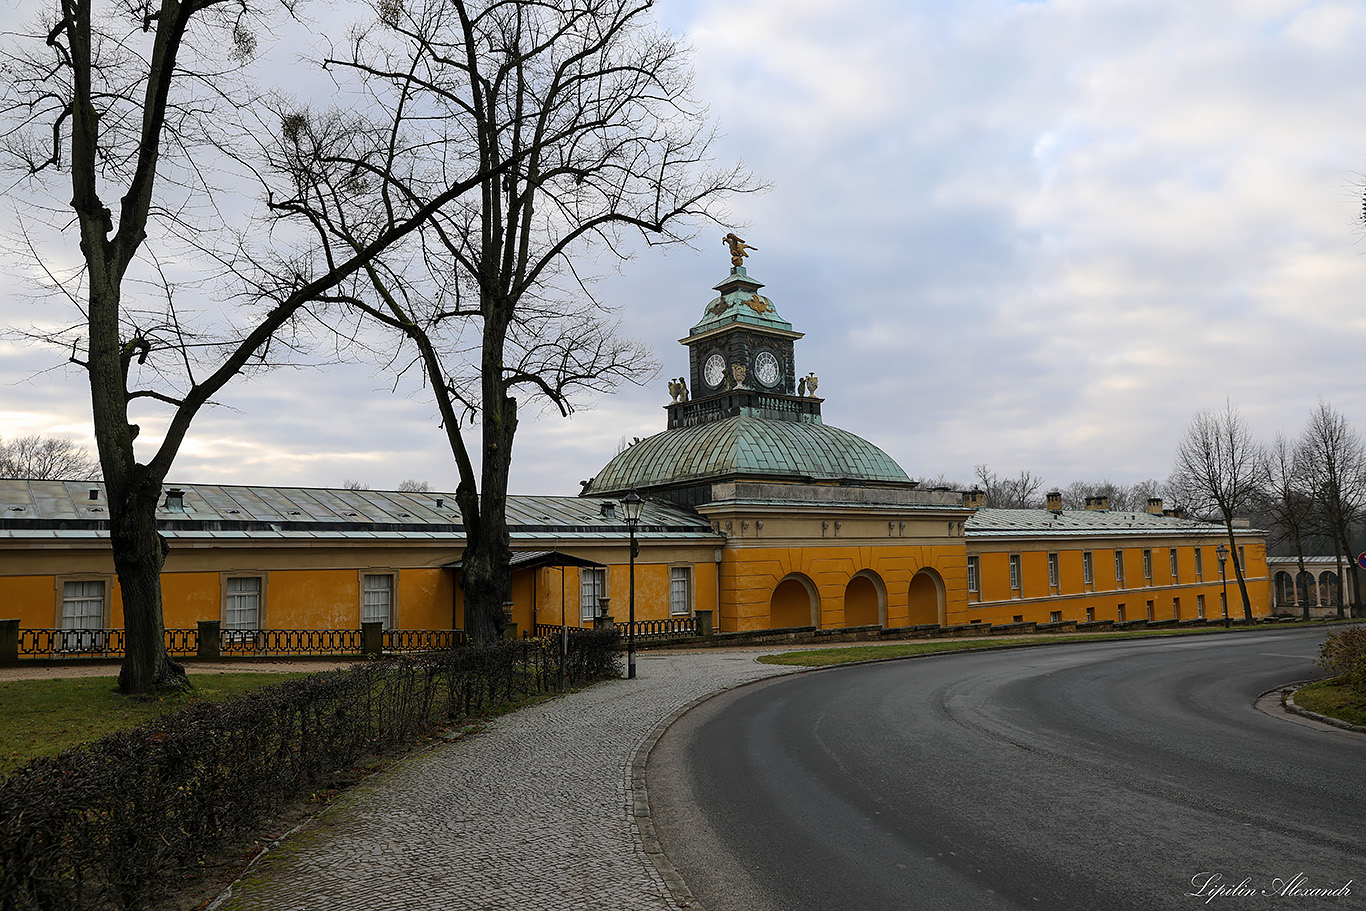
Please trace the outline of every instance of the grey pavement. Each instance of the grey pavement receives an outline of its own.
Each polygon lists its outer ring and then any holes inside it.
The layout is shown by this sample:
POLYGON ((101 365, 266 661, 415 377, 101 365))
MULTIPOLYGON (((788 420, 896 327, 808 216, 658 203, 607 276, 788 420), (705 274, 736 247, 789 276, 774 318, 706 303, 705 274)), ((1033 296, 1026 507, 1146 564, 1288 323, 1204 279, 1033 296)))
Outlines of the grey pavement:
POLYGON ((648 854, 636 821, 632 771, 636 754, 667 717, 698 699, 753 680, 797 670, 757 663, 755 659, 770 650, 640 654, 637 679, 611 681, 496 719, 476 735, 414 754, 340 796, 322 815, 266 854, 213 908, 217 911, 328 911, 410 909, 675 909, 681 907, 648 854))

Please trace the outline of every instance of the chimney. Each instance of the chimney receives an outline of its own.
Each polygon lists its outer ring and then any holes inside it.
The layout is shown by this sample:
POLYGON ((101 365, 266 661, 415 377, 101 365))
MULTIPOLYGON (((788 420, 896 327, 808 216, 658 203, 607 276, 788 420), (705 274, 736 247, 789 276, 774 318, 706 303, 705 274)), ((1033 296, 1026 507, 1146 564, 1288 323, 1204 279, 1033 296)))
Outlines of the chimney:
POLYGON ((1062 495, 1060 491, 1051 491, 1046 494, 1046 507, 1048 511, 1055 513, 1060 513, 1063 511, 1062 500, 1062 495))
POLYGON ((611 501, 600 502, 600 518, 611 519, 616 518, 615 507, 615 503, 611 501))
POLYGON ((166 495, 165 510, 173 512, 185 512, 184 499, 184 491, 177 488, 171 488, 166 490, 166 495))
POLYGON ((1173 508, 1164 509, 1162 514, 1168 517, 1172 517, 1182 519, 1186 518, 1186 511, 1184 507, 1178 506, 1173 508))
POLYGON ((1147 510, 1148 514, 1158 516, 1164 515, 1163 504, 1161 497, 1152 497, 1147 499, 1147 510))
POLYGON ((100 496, 100 490, 97 488, 90 488, 89 490, 88 497, 90 501, 98 501, 100 496))
POLYGON ((1085 508, 1089 511, 1108 511, 1109 507, 1109 501, 1107 496, 1087 496, 1085 508))
POLYGON ((962 492, 962 505, 966 508, 980 509, 986 507, 986 493, 975 487, 972 490, 962 492))

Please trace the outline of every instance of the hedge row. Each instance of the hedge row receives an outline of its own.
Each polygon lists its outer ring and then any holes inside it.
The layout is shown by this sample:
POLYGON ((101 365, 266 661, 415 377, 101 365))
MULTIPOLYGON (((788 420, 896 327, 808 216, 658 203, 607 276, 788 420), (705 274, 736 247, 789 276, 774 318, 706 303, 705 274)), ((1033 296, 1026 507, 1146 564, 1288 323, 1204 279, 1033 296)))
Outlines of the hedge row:
MULTIPOLYGON (((254 829, 264 819, 366 757, 398 747, 438 725, 479 714, 505 701, 549 691, 559 686, 558 641, 524 640, 492 646, 385 659, 281 683, 226 702, 196 704, 157 721, 32 764, 0 780, 0 910, 140 909, 218 843, 254 829)), ((573 682, 620 674, 617 631, 582 632, 570 638, 566 675, 573 682)))

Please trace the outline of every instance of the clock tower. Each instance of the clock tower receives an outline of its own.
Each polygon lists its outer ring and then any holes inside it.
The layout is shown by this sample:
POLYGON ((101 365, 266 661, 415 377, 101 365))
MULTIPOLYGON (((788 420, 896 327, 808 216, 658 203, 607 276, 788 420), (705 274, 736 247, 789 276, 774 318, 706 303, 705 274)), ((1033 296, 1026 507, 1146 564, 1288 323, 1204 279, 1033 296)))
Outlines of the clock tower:
POLYGON ((668 405, 668 429, 696 426, 738 416, 762 417, 774 420, 821 423, 819 399, 805 391, 795 371, 794 342, 803 335, 780 317, 772 300, 758 293, 764 284, 749 276, 744 266, 735 262, 727 278, 714 287, 720 295, 708 304, 700 321, 680 343, 689 348, 691 400, 668 405))

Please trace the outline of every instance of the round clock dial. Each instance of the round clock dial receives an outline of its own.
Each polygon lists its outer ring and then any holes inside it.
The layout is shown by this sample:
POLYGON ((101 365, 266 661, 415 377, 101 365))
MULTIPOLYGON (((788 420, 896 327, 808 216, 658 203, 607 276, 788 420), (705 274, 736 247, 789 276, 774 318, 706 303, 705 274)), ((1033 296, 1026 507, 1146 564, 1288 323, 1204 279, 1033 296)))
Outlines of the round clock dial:
POLYGON ((715 387, 721 384, 725 375, 725 360, 720 354, 712 354, 706 361, 704 367, 704 379, 709 386, 715 387))
POLYGON ((777 359, 771 352, 765 351, 758 354, 755 360, 755 373, 760 382, 767 386, 774 386, 780 379, 780 367, 777 359))

